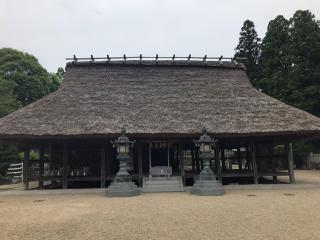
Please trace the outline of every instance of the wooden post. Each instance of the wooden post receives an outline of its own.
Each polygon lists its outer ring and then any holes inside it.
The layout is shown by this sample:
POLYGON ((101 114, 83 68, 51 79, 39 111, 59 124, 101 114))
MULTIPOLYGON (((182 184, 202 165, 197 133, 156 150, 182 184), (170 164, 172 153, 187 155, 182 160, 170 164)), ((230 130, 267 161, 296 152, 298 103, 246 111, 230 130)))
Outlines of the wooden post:
POLYGON ((139 183, 139 187, 142 187, 143 183, 143 173, 142 158, 142 143, 140 142, 137 143, 138 157, 138 167, 139 183))
POLYGON ((257 166, 256 159, 256 145, 254 141, 251 141, 251 147, 250 145, 251 155, 251 159, 253 171, 253 174, 254 184, 258 184, 257 166))
POLYGON ((53 163, 52 152, 52 145, 50 142, 48 149, 48 157, 49 169, 52 170, 54 169, 53 163))
POLYGON ((151 138, 149 138, 149 177, 151 177, 151 169, 152 165, 151 167, 152 163, 152 158, 151 160, 152 156, 150 155, 152 155, 151 151, 152 145, 151 138))
POLYGON ((292 143, 290 143, 286 145, 288 160, 288 170, 290 182, 291 184, 295 184, 294 168, 293 155, 292 147, 292 143))
POLYGON ((105 188, 106 187, 105 182, 106 184, 106 148, 105 143, 101 143, 100 152, 100 157, 101 173, 101 188, 105 188))
POLYGON ((217 143, 215 145, 215 158, 217 170, 217 176, 220 183, 222 182, 221 166, 220 159, 220 145, 221 144, 217 143))
POLYGON ((272 164, 273 181, 273 183, 277 183, 278 181, 277 182, 276 169, 276 164, 274 156, 274 154, 273 143, 270 148, 270 152, 272 164))
POLYGON ((26 147, 24 151, 24 155, 23 168, 23 178, 24 186, 24 190, 28 190, 29 188, 29 169, 30 153, 30 148, 28 147, 26 147))
POLYGON ((40 166, 39 167, 39 187, 42 188, 43 186, 44 170, 45 158, 44 154, 45 156, 44 148, 42 145, 39 150, 40 156, 39 162, 40 166))
POLYGON ((68 166, 68 148, 67 143, 64 143, 63 146, 63 189, 67 189, 68 187, 68 168, 67 170, 68 166))
POLYGON ((246 145, 246 164, 245 168, 251 171, 252 170, 250 154, 249 153, 249 145, 246 145))
POLYGON ((107 143, 105 147, 106 147, 105 153, 106 161, 105 166, 106 164, 106 177, 111 176, 112 174, 112 160, 111 158, 112 148, 109 140, 108 140, 109 142, 107 143))
POLYGON ((181 143, 179 143, 178 148, 178 156, 180 164, 181 177, 183 182, 183 185, 185 185, 185 177, 184 166, 183 151, 183 144, 181 143))
POLYGON ((195 150, 192 146, 191 152, 192 164, 192 171, 194 174, 195 170, 195 150))
POLYGON ((221 156, 222 166, 222 170, 225 171, 226 170, 225 159, 225 151, 224 144, 222 143, 220 144, 221 148, 221 156))
POLYGON ((239 171, 240 170, 242 170, 242 160, 241 151, 240 144, 237 150, 238 156, 239 171))
POLYGON ((195 155, 196 169, 196 170, 198 174, 201 170, 200 167, 199 152, 199 151, 196 147, 195 149, 194 152, 195 150, 195 155))

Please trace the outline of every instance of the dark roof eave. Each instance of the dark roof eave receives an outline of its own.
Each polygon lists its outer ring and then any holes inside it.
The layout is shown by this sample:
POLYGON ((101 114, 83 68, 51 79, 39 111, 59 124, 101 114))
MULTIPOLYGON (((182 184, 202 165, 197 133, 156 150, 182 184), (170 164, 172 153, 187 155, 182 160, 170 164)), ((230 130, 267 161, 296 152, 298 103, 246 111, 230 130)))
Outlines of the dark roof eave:
MULTIPOLYGON (((320 131, 315 130, 315 131, 309 130, 311 131, 293 131, 271 132, 265 132, 243 133, 208 133, 210 136, 218 138, 240 138, 273 137, 288 137, 292 138, 299 137, 316 137, 320 138, 320 131)), ((67 135, 59 134, 55 135, 45 134, 41 135, 25 134, 18 134, 14 135, 0 134, 0 140, 18 140, 49 139, 85 139, 94 139, 111 138, 118 137, 120 133, 110 133, 108 134, 83 134, 67 135)), ((201 135, 200 131, 199 133, 127 133, 127 135, 131 137, 142 138, 188 138, 197 137, 201 135)))

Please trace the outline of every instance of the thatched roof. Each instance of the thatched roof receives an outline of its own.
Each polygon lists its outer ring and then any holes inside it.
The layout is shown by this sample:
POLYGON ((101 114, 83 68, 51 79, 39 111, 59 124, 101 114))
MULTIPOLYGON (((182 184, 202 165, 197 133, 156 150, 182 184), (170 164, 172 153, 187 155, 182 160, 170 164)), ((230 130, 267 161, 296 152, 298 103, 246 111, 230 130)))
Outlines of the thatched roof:
POLYGON ((5 117, 0 120, 0 138, 23 138, 65 136, 105 136, 119 133, 122 126, 126 126, 127 132, 133 134, 192 135, 200 133, 201 129, 205 126, 210 134, 218 136, 270 135, 305 134, 320 134, 320 119, 310 114, 287 105, 260 92, 252 87, 242 66, 230 62, 222 65, 217 62, 212 62, 205 65, 200 62, 191 62, 181 61, 173 64, 167 61, 159 61, 157 65, 151 61, 128 61, 124 64, 119 62, 101 63, 80 62, 67 64, 65 79, 59 90, 5 117))

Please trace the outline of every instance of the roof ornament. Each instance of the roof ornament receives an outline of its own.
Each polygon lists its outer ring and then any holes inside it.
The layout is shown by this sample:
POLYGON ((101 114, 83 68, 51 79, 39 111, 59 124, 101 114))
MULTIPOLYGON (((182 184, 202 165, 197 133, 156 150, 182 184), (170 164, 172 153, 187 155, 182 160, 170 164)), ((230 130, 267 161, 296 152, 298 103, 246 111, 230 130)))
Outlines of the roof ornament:
POLYGON ((176 63, 175 62, 175 54, 173 54, 172 60, 172 64, 176 63))
POLYGON ((111 60, 110 56, 107 54, 107 59, 109 63, 111 60))
POLYGON ((78 60, 76 56, 77 55, 73 55, 73 58, 76 63, 78 60))
POLYGON ((207 60, 206 62, 207 56, 206 54, 203 59, 203 64, 206 65, 207 65, 207 60))
POLYGON ((91 62, 94 62, 95 60, 92 54, 91 55, 91 62))
POLYGON ((236 66, 240 65, 239 64, 237 61, 236 57, 232 57, 234 58, 231 58, 231 63, 232 61, 235 65, 236 66))
POLYGON ((139 57, 140 61, 140 65, 142 62, 142 55, 141 53, 139 57))
POLYGON ((127 59, 125 54, 124 53, 123 58, 124 59, 123 63, 126 63, 126 59, 127 59))
POLYGON ((223 55, 221 55, 218 60, 218 61, 221 67, 222 65, 223 67, 223 61, 222 63, 223 55))
POLYGON ((158 64, 158 58, 159 58, 157 53, 155 59, 156 64, 158 64))
POLYGON ((188 64, 191 64, 191 54, 189 54, 188 57, 188 64))

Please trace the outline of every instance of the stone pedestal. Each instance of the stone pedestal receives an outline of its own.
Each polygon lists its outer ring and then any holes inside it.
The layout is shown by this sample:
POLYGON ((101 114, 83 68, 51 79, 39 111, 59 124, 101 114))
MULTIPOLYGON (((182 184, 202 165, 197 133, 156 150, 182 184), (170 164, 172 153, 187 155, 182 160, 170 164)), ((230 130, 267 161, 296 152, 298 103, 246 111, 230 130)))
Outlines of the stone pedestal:
POLYGON ((206 162, 204 169, 203 169, 200 174, 200 178, 195 182, 191 190, 191 194, 202 196, 219 196, 224 194, 224 189, 221 183, 216 180, 216 177, 212 170, 211 170, 209 166, 208 161, 204 161, 206 162))
POLYGON ((128 171, 127 162, 129 158, 128 154, 118 154, 117 158, 118 158, 120 163, 119 168, 119 170, 115 177, 114 181, 112 182, 106 191, 106 196, 111 197, 128 197, 135 196, 140 194, 140 191, 133 181, 128 171))
POLYGON ((140 194, 140 190, 137 187, 133 182, 112 182, 108 188, 106 192, 106 196, 111 197, 127 197, 136 196, 140 194))

